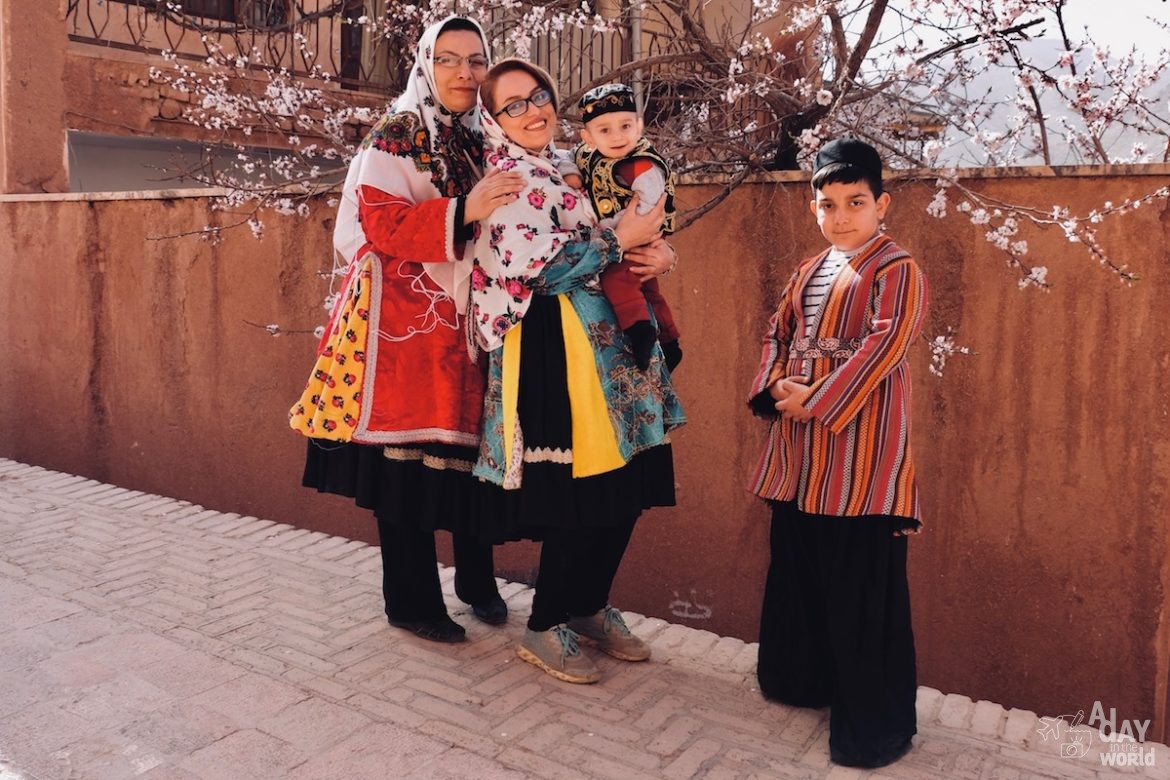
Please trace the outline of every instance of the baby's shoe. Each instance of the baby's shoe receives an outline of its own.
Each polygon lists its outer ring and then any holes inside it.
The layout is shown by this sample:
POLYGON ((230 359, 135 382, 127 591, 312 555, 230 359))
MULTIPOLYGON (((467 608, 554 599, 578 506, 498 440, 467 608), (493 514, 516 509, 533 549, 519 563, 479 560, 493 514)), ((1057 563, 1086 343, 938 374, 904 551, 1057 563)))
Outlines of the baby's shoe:
POLYGON ((657 335, 656 328, 648 321, 639 321, 624 330, 625 334, 630 341, 635 361, 639 369, 645 371, 649 366, 654 346, 657 341, 657 335))
POLYGON ((683 352, 679 343, 679 340, 675 340, 663 343, 661 345, 664 355, 666 365, 669 371, 673 372, 681 362, 683 356, 683 352))

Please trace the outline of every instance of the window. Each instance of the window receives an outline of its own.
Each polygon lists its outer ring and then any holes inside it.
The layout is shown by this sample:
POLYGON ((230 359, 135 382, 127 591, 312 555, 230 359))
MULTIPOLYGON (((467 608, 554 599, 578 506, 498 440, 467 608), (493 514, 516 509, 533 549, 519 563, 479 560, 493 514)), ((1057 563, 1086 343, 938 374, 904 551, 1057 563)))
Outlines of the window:
POLYGON ((371 25, 357 23, 362 16, 376 20, 385 20, 387 0, 346 0, 343 16, 345 21, 340 30, 340 83, 343 88, 382 92, 387 91, 394 95, 402 90, 414 58, 414 45, 422 28, 416 24, 399 24, 385 34, 371 25))
POLYGON ((183 12, 189 15, 234 22, 237 20, 236 11, 236 0, 180 0, 183 12))
POLYGON ((284 26, 288 21, 289 15, 288 0, 242 0, 238 18, 241 23, 253 29, 263 29, 284 26))
POLYGON ((179 0, 186 15, 237 23, 248 28, 260 30, 284 26, 289 20, 289 0, 179 0))
POLYGON ((365 34, 365 27, 357 23, 358 18, 365 15, 364 4, 359 0, 349 0, 343 12, 344 23, 341 27, 341 65, 339 75, 343 82, 356 82, 362 78, 362 70, 363 38, 365 34))

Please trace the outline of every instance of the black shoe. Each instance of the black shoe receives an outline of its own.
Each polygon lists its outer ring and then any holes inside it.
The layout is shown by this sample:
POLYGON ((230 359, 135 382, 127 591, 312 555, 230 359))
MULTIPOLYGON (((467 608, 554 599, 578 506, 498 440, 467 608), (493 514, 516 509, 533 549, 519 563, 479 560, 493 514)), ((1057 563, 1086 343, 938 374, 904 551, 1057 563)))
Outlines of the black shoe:
POLYGON ((499 625, 506 622, 508 614, 508 609, 506 604, 498 594, 495 598, 483 604, 473 604, 471 607, 474 616, 481 621, 490 625, 499 625))
POLYGON ((436 642, 449 643, 456 643, 466 641, 465 629, 445 614, 441 617, 418 621, 397 621, 388 617, 389 625, 409 631, 421 638, 436 642))
POLYGON ((657 340, 657 331, 649 321, 640 321, 635 323, 623 331, 630 341, 635 361, 639 369, 645 371, 649 366, 654 346, 657 340))
POLYGON ((912 739, 908 736, 904 742, 895 743, 892 747, 877 752, 869 756, 848 756, 830 749, 830 759, 833 763, 844 766, 863 768, 877 768, 886 766, 899 760, 912 749, 912 739))
POLYGON ((661 347, 663 351, 666 367, 672 373, 681 362, 683 357, 683 352, 677 339, 673 341, 662 343, 661 347))

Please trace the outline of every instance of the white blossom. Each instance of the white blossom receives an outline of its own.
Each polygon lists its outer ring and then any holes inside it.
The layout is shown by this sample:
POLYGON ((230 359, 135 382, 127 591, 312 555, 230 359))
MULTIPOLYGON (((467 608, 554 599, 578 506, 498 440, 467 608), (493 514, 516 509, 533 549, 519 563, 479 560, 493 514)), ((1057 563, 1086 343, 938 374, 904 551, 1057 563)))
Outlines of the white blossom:
POLYGON ((955 341, 953 328, 948 327, 946 334, 941 334, 936 336, 928 342, 931 353, 931 360, 928 370, 936 376, 942 377, 949 358, 953 355, 958 354, 966 355, 972 353, 969 347, 957 345, 955 341))
POLYGON ((1026 276, 1022 277, 1019 281, 1019 288, 1024 289, 1030 286, 1034 286, 1045 289, 1048 285, 1047 280, 1048 269, 1043 266, 1037 266, 1031 268, 1026 276))
POLYGON ((947 212, 947 196, 944 189, 938 189, 935 193, 931 202, 927 207, 927 213, 936 218, 942 218, 946 216, 947 212))

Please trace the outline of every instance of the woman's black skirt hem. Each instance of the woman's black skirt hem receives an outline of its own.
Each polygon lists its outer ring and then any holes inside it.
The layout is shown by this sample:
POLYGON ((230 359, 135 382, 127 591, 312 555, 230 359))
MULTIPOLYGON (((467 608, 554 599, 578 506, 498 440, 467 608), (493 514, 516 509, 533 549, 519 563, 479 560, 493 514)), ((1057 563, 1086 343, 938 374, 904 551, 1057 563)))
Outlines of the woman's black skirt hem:
POLYGON ((470 470, 477 456, 475 448, 431 443, 387 447, 309 439, 302 485, 318 491, 352 498, 357 506, 372 510, 379 519, 424 530, 444 530, 496 543, 521 538, 508 528, 501 489, 472 477, 470 470))
POLYGON ((671 444, 665 443, 642 451, 621 468, 591 477, 564 479, 566 468, 559 464, 525 463, 521 488, 504 492, 510 527, 522 538, 541 539, 545 529, 611 527, 631 522, 645 510, 654 507, 675 505, 675 484, 671 444))
POLYGON ((633 521, 648 507, 675 505, 675 485, 671 446, 665 443, 639 453, 620 469, 589 477, 565 480, 563 467, 541 474, 544 463, 526 464, 522 488, 508 491, 469 474, 477 453, 472 448, 438 444, 421 444, 393 447, 309 439, 302 484, 317 491, 352 498, 357 506, 373 511, 378 518, 424 530, 445 530, 495 543, 523 539, 542 540, 548 528, 612 527, 633 521))

